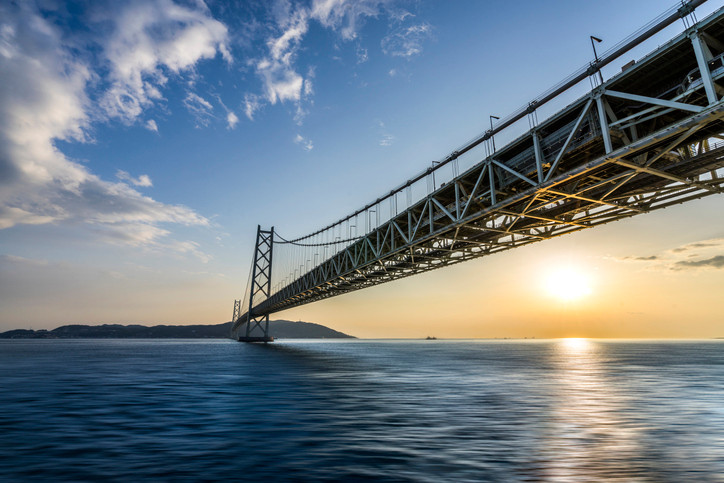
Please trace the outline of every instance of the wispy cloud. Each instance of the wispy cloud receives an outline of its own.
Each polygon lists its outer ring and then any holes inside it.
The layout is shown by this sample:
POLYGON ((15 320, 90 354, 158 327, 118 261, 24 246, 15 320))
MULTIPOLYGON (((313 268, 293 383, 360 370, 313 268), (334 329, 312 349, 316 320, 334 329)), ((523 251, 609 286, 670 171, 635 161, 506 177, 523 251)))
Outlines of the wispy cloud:
POLYGON ((158 132, 158 128, 157 124, 155 120, 151 119, 152 120, 148 120, 145 124, 146 129, 147 129, 154 132, 158 132))
POLYGON ((312 141, 306 138, 305 138, 299 134, 297 134, 294 139, 295 143, 302 146, 306 151, 310 151, 312 150, 314 146, 312 141))
POLYGON ((128 172, 122 170, 118 170, 116 174, 117 178, 130 183, 135 186, 146 187, 152 187, 152 182, 149 176, 145 174, 141 175, 137 178, 133 178, 128 172))
POLYGON ((243 106, 245 114, 249 120, 254 120, 254 115, 262 106, 262 101, 260 97, 254 94, 248 93, 244 96, 243 106))
POLYGON ((375 123, 380 133, 381 137, 379 141, 379 146, 386 147, 391 145, 394 143, 395 137, 387 131, 385 124, 382 120, 376 120, 375 123))
POLYGON ((689 252, 693 251, 697 249, 708 248, 719 248, 724 246, 724 239, 718 238, 720 239, 714 239, 691 243, 671 250, 671 252, 676 253, 689 252))
MULTIPOLYGON (((16 225, 63 224, 86 227, 101 239, 114 238, 120 241, 118 234, 125 233, 127 245, 169 244, 170 232, 158 224, 209 225, 209 221, 190 208, 162 203, 140 193, 134 188, 151 186, 151 179, 145 175, 134 178, 124 171, 119 172, 120 182, 105 181, 91 172, 89 168, 68 158, 57 146, 57 140, 88 142, 92 122, 96 119, 95 103, 88 93, 99 74, 77 55, 55 25, 44 19, 30 2, 0 5, 0 70, 3 81, 0 85, 0 228, 6 229, 16 225)), ((210 18, 205 10, 180 7, 166 0, 124 4, 116 17, 109 19, 115 26, 105 48, 110 70, 110 89, 101 95, 110 115, 128 121, 135 119, 150 101, 159 97, 158 87, 164 83, 162 67, 172 72, 192 68, 195 62, 224 50, 221 43, 225 36, 225 28, 210 18)), ((146 128, 157 129, 156 123, 146 122, 146 128)))
POLYGON ((401 27, 396 30, 382 39, 381 44, 383 53, 390 56, 409 58, 421 54, 423 50, 423 43, 432 36, 432 27, 426 23, 405 27, 401 27))
MULTIPOLYGON (((358 38, 358 32, 367 18, 379 16, 389 2, 384 0, 314 0, 311 6, 295 5, 288 2, 275 2, 274 11, 275 24, 271 27, 274 32, 266 41, 266 53, 252 62, 253 67, 262 84, 262 94, 247 93, 244 100, 244 109, 247 117, 251 120, 263 104, 291 103, 295 105, 295 120, 299 125, 306 114, 305 103, 311 102, 313 69, 309 68, 306 75, 302 73, 304 69, 297 65, 297 60, 303 39, 307 34, 311 22, 317 22, 326 28, 337 32, 343 41, 350 41, 358 38)), ((368 51, 359 44, 356 49, 357 62, 362 63, 368 60, 368 51)))
POLYGON ((183 101, 184 105, 187 109, 195 118, 197 127, 208 126, 213 116, 213 107, 210 102, 198 95, 192 92, 187 92, 187 95, 183 101))
POLYGON ((309 14, 306 9, 301 8, 292 12, 286 17, 281 20, 281 34, 271 38, 267 41, 268 55, 260 59, 255 65, 257 73, 263 81, 265 99, 271 104, 288 101, 299 102, 303 92, 304 78, 297 72, 293 65, 301 41, 308 29, 309 14))
POLYGON ((226 25, 212 18, 204 2, 196 2, 194 7, 179 5, 169 0, 152 0, 141 2, 124 3, 109 9, 108 18, 114 25, 113 31, 103 45, 103 50, 110 72, 111 85, 101 103, 108 115, 129 123, 134 121, 144 109, 157 100, 162 99, 161 88, 166 84, 168 75, 191 71, 200 60, 214 58, 219 52, 229 63, 233 60, 226 46, 228 35, 226 25))
POLYGON ((325 27, 339 32, 343 40, 352 40, 357 38, 359 29, 362 27, 366 18, 379 16, 383 7, 390 3, 389 1, 379 0, 314 0, 311 10, 311 17, 318 21, 325 27))
POLYGON ((234 129, 238 123, 239 121, 238 117, 237 116, 234 112, 230 111, 229 111, 226 118, 227 122, 227 128, 230 129, 234 129))
POLYGON ((724 268, 724 255, 718 255, 713 257, 705 259, 697 260, 693 260, 679 261, 675 263, 675 267, 683 269, 690 268, 724 268))
POLYGON ((50 223, 56 220, 55 214, 49 214, 45 215, 31 212, 19 207, 11 206, 0 206, 0 229, 5 229, 13 226, 22 224, 31 225, 40 225, 50 223))
POLYGON ((369 59, 368 50, 359 46, 358 46, 356 50, 357 62, 359 64, 366 63, 369 59))
POLYGON ((239 119, 235 112, 228 108, 219 95, 215 95, 218 102, 221 106, 226 112, 226 117, 225 117, 227 125, 227 130, 233 130, 239 122, 239 119))
MULTIPOLYGON (((246 66, 261 84, 259 90, 246 93, 238 110, 220 110, 216 101, 198 89, 204 85, 196 68, 202 61, 220 57, 230 66, 234 61, 228 48, 231 39, 226 25, 213 17, 203 0, 177 3, 172 0, 132 0, 128 2, 109 2, 85 18, 91 31, 101 34, 86 43, 78 41, 78 32, 64 34, 59 24, 45 19, 38 6, 30 2, 0 3, 0 148, 0 228, 25 225, 55 224, 87 228, 100 239, 136 246, 149 246, 163 242, 170 246, 173 235, 170 225, 209 226, 209 220, 189 207, 163 203, 138 191, 153 184, 148 176, 119 171, 117 179, 106 180, 94 173, 91 164, 82 164, 65 155, 59 142, 91 142, 95 122, 136 123, 153 132, 159 132, 158 122, 148 115, 152 108, 165 108, 165 92, 170 82, 187 81, 183 104, 201 127, 217 119, 233 130, 239 123, 240 111, 252 121, 267 104, 290 104, 295 121, 300 125, 313 104, 316 83, 314 65, 299 65, 299 57, 312 22, 336 33, 341 42, 352 42, 357 61, 364 62, 370 54, 360 39, 360 29, 368 19, 387 14, 394 26, 412 19, 408 13, 393 12, 388 0, 312 0, 310 4, 276 1, 273 24, 256 27, 254 31, 265 36, 260 53, 250 56, 246 66)), ((405 40, 387 41, 390 50, 397 44, 417 53, 429 27, 424 24, 395 36, 405 40)), ((300 135, 292 139, 307 151, 314 149, 313 141, 300 135)), ((389 145, 394 137, 383 131, 380 145, 389 145)))
POLYGON ((713 269, 717 269, 724 268, 724 238, 715 238, 686 244, 654 255, 646 256, 629 256, 616 258, 617 261, 633 263, 641 263, 653 269, 678 270, 713 269))
POLYGON ((379 145, 385 147, 385 146, 389 146, 393 144, 395 137, 389 134, 383 134, 383 135, 379 142, 379 145))

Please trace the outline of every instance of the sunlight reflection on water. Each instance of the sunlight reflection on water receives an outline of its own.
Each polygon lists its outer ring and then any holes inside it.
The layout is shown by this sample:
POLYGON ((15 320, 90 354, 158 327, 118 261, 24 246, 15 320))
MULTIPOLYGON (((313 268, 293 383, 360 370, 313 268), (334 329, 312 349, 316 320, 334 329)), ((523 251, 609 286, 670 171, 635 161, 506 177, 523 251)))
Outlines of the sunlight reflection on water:
POLYGON ((231 478, 289 480, 498 481, 724 481, 724 342, 618 342, 577 339, 556 341, 282 341, 268 346, 240 344, 230 341, 0 341, 0 478, 4 480, 55 480, 134 479, 187 480, 231 478))

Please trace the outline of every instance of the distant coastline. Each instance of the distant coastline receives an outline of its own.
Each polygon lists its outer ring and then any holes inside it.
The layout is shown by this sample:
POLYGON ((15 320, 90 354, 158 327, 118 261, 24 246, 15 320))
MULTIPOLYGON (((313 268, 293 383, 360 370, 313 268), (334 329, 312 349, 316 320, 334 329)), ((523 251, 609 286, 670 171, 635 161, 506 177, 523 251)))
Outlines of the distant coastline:
MULTIPOLYGON (((157 325, 153 326, 137 325, 104 324, 100 325, 66 325, 50 330, 16 329, 0 333, 0 339, 70 339, 87 338, 120 339, 134 338, 143 339, 166 338, 191 339, 205 338, 212 339, 229 338, 231 322, 221 324, 207 325, 157 325)), ((297 321, 276 320, 270 322, 270 332, 273 337, 280 339, 288 338, 303 339, 352 339, 356 337, 334 330, 320 324, 297 321)))

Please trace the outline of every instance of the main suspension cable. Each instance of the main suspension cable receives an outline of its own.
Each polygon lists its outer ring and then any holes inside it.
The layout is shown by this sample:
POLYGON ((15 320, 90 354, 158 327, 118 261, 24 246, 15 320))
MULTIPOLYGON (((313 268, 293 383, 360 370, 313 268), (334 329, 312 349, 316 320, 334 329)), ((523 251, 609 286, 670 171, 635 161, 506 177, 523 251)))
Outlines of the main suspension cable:
POLYGON ((309 237, 303 237, 292 240, 288 240, 280 235, 275 231, 274 236, 279 238, 282 241, 274 241, 274 243, 279 244, 289 244, 297 246, 305 247, 326 246, 342 244, 356 241, 360 240, 362 236, 355 237, 342 240, 338 240, 331 242, 307 243, 299 243, 300 240, 303 240, 309 237))

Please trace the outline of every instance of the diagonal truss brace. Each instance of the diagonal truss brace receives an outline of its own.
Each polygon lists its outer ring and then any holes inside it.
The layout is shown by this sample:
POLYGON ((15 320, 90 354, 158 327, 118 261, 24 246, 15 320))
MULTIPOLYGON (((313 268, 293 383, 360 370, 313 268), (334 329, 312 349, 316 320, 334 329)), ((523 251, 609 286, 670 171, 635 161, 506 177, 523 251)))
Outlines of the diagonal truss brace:
POLYGON ((241 315, 241 301, 235 301, 234 314, 234 323, 232 327, 232 334, 238 333, 240 327, 246 324, 245 331, 245 336, 239 338, 240 341, 255 342, 267 342, 273 340, 269 335, 269 314, 257 315, 254 310, 256 302, 264 301, 268 299, 271 293, 271 278, 274 231, 273 227, 269 230, 263 230, 258 226, 253 259, 252 263, 251 284, 246 314, 241 315))

